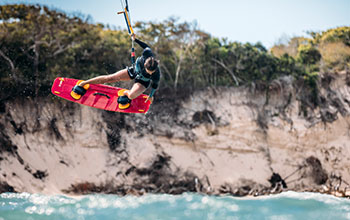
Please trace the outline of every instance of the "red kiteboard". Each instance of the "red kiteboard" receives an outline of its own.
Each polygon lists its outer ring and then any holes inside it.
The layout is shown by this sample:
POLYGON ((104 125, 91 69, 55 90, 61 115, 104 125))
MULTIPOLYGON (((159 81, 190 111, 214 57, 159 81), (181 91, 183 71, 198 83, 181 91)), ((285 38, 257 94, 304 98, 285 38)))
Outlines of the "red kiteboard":
POLYGON ((69 78, 59 77, 55 79, 55 80, 52 86, 51 91, 54 95, 58 96, 67 100, 92 107, 101 109, 109 111, 121 112, 126 113, 146 113, 149 109, 151 103, 149 100, 145 102, 149 96, 142 94, 136 98, 131 101, 130 106, 126 107, 117 103, 118 95, 122 95, 124 89, 101 84, 93 84, 85 85, 84 88, 87 88, 86 93, 82 96, 76 94, 72 94, 72 88, 77 84, 79 80, 69 78))

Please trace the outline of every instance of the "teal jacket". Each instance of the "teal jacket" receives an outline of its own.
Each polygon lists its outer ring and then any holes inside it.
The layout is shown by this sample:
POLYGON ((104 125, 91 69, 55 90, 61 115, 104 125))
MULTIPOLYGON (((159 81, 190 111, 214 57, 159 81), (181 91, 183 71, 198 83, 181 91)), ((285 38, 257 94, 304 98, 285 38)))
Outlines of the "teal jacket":
POLYGON ((142 55, 136 59, 135 69, 136 75, 135 79, 140 80, 147 82, 151 81, 151 85, 152 89, 150 95, 151 98, 157 89, 159 85, 160 77, 160 71, 159 66, 152 75, 148 74, 145 69, 144 64, 147 58, 154 56, 152 51, 150 47, 145 43, 137 39, 135 39, 136 44, 137 43, 144 49, 142 55))

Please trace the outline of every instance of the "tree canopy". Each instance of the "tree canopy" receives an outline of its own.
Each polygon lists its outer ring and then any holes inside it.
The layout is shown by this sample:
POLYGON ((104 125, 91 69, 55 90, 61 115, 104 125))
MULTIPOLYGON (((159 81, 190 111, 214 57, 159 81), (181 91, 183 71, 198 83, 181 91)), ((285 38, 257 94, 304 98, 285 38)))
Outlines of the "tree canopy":
POLYGON ((271 52, 276 56, 280 57, 284 54, 287 54, 293 57, 298 59, 301 63, 306 64, 320 64, 324 67, 324 71, 333 70, 340 71, 338 70, 350 69, 350 27, 345 26, 331 29, 321 32, 310 32, 310 38, 302 37, 297 37, 291 38, 287 44, 278 44, 271 48, 271 52))
MULTIPOLYGON (((320 33, 311 33, 312 38, 293 38, 288 45, 277 45, 269 51, 260 43, 255 44, 234 42, 214 37, 207 33, 200 30, 196 23, 179 22, 178 18, 170 18, 161 22, 137 22, 134 28, 138 37, 150 45, 159 59, 162 76, 161 87, 174 89, 183 88, 197 88, 221 86, 239 86, 257 82, 266 84, 283 75, 290 75, 302 78, 318 70, 319 62, 326 62, 329 67, 340 65, 341 69, 349 65, 350 50, 349 45, 349 26, 320 33), (334 52, 330 48, 343 48, 338 58, 334 58, 334 52)), ((48 95, 52 81, 58 76, 86 79, 98 75, 111 73, 130 65, 130 51, 131 41, 126 30, 113 30, 101 24, 93 24, 77 16, 70 16, 62 12, 39 5, 20 5, 0 5, 0 77, 1 99, 11 96, 25 95, 29 96, 48 95)), ((141 48, 137 47, 136 54, 141 55, 141 48)))

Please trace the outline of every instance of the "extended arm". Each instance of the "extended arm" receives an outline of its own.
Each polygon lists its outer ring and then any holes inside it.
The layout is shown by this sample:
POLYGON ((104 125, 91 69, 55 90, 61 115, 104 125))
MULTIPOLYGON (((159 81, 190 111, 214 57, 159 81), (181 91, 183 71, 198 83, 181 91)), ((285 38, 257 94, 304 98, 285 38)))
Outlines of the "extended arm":
POLYGON ((160 72, 158 68, 154 74, 153 76, 152 74, 152 80, 151 89, 152 87, 149 97, 153 97, 154 94, 158 88, 159 83, 160 79, 160 72))
POLYGON ((143 42, 138 39, 135 38, 135 42, 137 43, 144 49, 148 47, 150 47, 145 43, 143 42))
POLYGON ((136 43, 140 45, 140 47, 142 47, 144 49, 150 46, 148 46, 148 45, 135 37, 134 40, 136 43))
POLYGON ((151 91, 148 97, 145 102, 147 102, 149 99, 151 102, 152 103, 154 98, 153 97, 153 96, 156 91, 156 89, 152 87, 151 91))

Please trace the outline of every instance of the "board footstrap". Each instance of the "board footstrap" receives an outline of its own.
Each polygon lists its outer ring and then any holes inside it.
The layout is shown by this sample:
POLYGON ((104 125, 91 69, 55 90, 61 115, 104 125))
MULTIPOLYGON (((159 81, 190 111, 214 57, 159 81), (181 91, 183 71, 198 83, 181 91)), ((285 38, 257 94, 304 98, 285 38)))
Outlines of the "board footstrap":
POLYGON ((126 89, 122 89, 118 91, 118 108, 122 110, 129 108, 131 104, 130 105, 131 101, 126 95, 124 95, 125 90, 126 91, 127 91, 126 89))
POLYGON ((79 80, 76 84, 72 89, 72 90, 70 94, 73 99, 78 100, 84 95, 89 88, 90 86, 90 84, 87 84, 82 87, 83 86, 79 86, 79 84, 84 80, 79 80))

